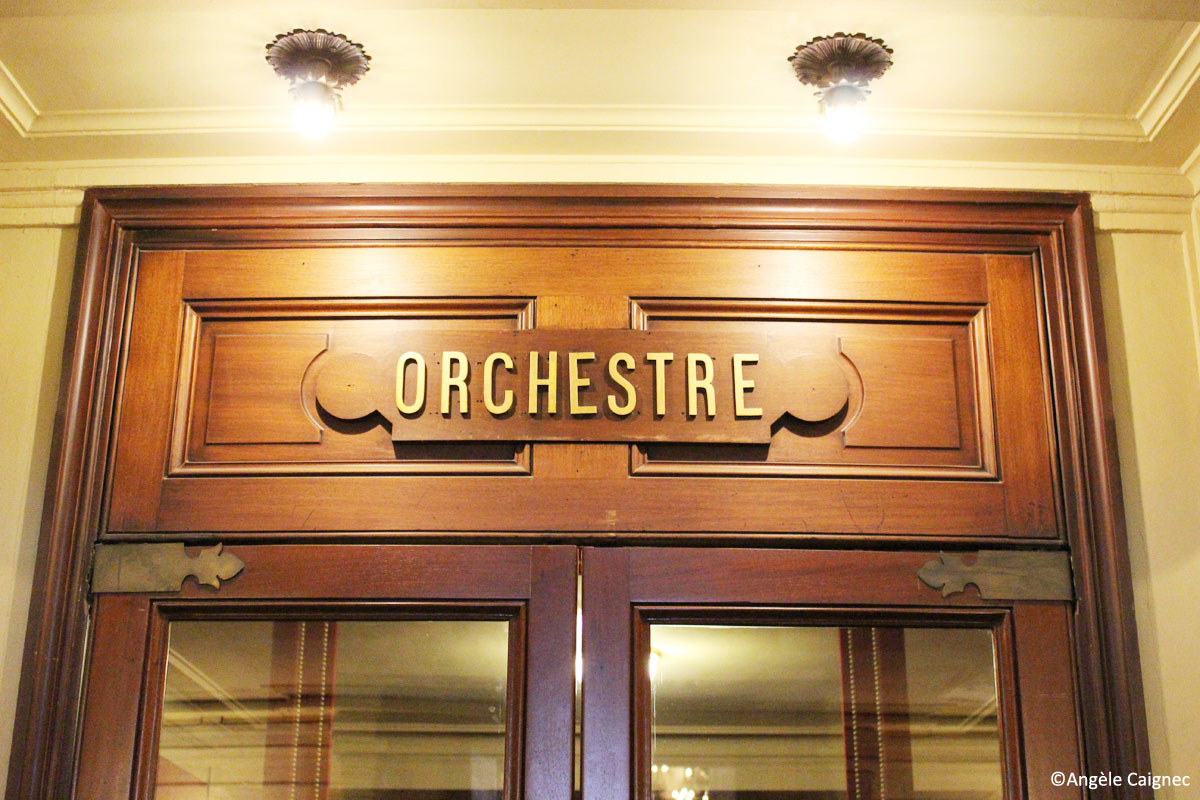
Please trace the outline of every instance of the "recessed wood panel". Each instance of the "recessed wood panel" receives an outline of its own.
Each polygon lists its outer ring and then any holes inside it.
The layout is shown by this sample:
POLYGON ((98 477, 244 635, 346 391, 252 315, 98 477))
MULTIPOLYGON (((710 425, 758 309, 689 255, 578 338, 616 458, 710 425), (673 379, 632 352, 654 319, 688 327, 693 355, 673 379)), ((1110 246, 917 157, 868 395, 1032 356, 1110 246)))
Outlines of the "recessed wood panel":
POLYGON ((185 328, 183 351, 195 362, 180 369, 179 411, 169 475, 266 474, 304 469, 310 474, 324 472, 398 472, 434 470, 448 472, 528 472, 526 447, 509 441, 440 443, 394 442, 385 427, 355 418, 342 419, 324 410, 316 400, 315 382, 334 351, 372 350, 397 335, 434 332, 449 337, 488 330, 498 334, 527 325, 531 303, 522 299, 352 302, 345 301, 201 302, 187 305, 195 323, 185 328))
POLYGON ((846 447, 917 449, 958 449, 963 441, 960 424, 954 339, 947 338, 894 338, 845 336, 839 338, 839 350, 854 366, 864 385, 862 409, 846 427, 842 438, 846 447))
POLYGON ((729 475, 852 476, 858 478, 941 477, 962 480, 993 480, 997 477, 995 420, 982 410, 990 408, 994 388, 989 367, 984 306, 902 305, 887 303, 828 303, 765 301, 697 301, 638 300, 638 321, 645 329, 731 337, 751 332, 783 342, 792 350, 818 354, 837 363, 848 379, 849 398, 845 408, 829 419, 807 421, 791 415, 774 424, 769 445, 706 447, 689 444, 639 446, 633 469, 636 475, 724 476, 729 475))
POLYGON ((207 416, 204 424, 206 445, 233 444, 318 444, 321 440, 321 427, 305 412, 298 389, 308 366, 328 347, 328 336, 320 334, 218 334, 212 338, 211 368, 207 416))

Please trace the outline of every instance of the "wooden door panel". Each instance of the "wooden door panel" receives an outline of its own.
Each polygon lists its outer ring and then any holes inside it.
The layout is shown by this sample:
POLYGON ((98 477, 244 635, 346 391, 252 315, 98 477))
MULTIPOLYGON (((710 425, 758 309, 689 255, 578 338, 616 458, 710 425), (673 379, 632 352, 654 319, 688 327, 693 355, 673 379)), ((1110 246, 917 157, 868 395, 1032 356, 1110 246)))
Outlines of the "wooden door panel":
MULTIPOLYGON (((583 559, 583 800, 650 800, 651 791, 651 720, 659 707, 645 666, 662 671, 670 659, 722 658, 722 653, 705 650, 660 651, 651 663, 651 624, 688 625, 722 628, 817 627, 885 631, 914 628, 983 628, 993 638, 998 760, 1006 800, 1081 798, 1078 787, 1054 787, 1049 779, 1053 772, 1077 773, 1085 762, 1079 728, 1078 686, 1069 669, 1072 634, 1070 601, 984 599, 973 589, 946 597, 915 579, 915 573, 931 554, 914 552, 643 548, 585 548, 583 559)), ((886 674, 879 661, 879 643, 871 636, 874 672, 859 689, 873 688, 877 697, 886 674)), ((674 670, 686 673, 681 690, 698 699, 706 697, 693 672, 675 662, 674 670)), ((955 652, 926 653, 926 663, 953 664, 955 652)), ((745 668, 734 672, 737 681, 754 682, 763 672, 745 668)), ((864 786, 850 797, 878 797, 864 786)), ((731 708, 713 704, 729 715, 731 708)))
MULTIPOLYGON (((82 727, 75 797, 93 800, 146 800, 155 795, 165 678, 173 622, 315 621, 329 623, 344 621, 504 620, 509 623, 505 717, 504 799, 527 797, 571 800, 574 738, 574 660, 577 550, 566 546, 347 546, 252 546, 227 549, 245 562, 245 571, 215 590, 188 582, 179 593, 99 592, 94 598, 94 637, 89 669, 93 677, 83 694, 82 727)), ((251 714, 246 704, 206 678, 203 669, 184 670, 221 701, 208 721, 221 725, 225 716, 233 718, 224 756, 213 736, 188 743, 195 749, 212 748, 218 757, 235 759, 238 745, 247 743, 239 729, 267 728, 267 752, 299 754, 313 744, 297 741, 303 715, 317 712, 307 706, 308 690, 295 696, 295 726, 274 725, 280 715, 251 714)), ((304 673, 304 647, 292 665, 298 683, 318 675, 321 688, 332 687, 333 655, 329 647, 322 648, 326 660, 304 673)), ((297 783, 296 763, 272 764, 270 757, 258 777, 279 787, 297 783)), ((181 776, 175 789, 202 791, 212 776, 181 776)), ((242 667, 253 676, 253 658, 226 671, 226 678, 242 667)), ((324 796, 303 791, 272 795, 263 796, 324 796)), ((460 657, 471 641, 454 643, 460 657)), ((409 676, 417 685, 429 675, 409 676)), ((353 718, 346 723, 352 736, 356 725, 353 718)))
POLYGON ((534 531, 894 535, 1055 538, 1059 534, 1049 443, 1050 414, 1033 259, 962 252, 782 247, 525 247, 483 246, 232 250, 144 253, 138 270, 108 531, 534 531), (522 353, 539 350, 563 356, 554 392, 564 400, 547 420, 536 419, 535 384, 524 385, 522 353), (391 373, 404 350, 421 354, 421 392, 403 395, 423 404, 417 419, 397 412, 391 373), (589 457, 569 476, 539 465, 533 453, 547 441, 594 441, 589 457), (627 362, 632 414, 615 413, 616 383, 603 372, 606 359, 624 350, 638 355, 627 362), (447 350, 463 352, 462 417, 450 408, 446 387, 438 415, 436 380, 449 381, 447 350), (583 353, 589 404, 567 405, 567 351, 583 353), (694 350, 709 360, 714 393, 701 395, 691 382, 694 350), (515 391, 504 415, 484 409, 498 391, 485 374, 515 391), (807 399, 811 380, 832 381, 833 402, 807 399), (750 383, 730 359, 752 351, 750 383), (492 351, 515 353, 506 368, 484 358, 492 351), (669 351, 670 359, 650 369, 651 350, 669 351))

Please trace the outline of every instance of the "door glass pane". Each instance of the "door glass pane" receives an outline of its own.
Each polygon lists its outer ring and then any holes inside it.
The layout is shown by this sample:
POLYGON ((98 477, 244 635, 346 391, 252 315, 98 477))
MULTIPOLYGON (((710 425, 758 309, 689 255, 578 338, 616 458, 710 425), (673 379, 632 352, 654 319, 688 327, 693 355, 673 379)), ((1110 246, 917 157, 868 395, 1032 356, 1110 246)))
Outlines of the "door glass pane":
POLYGON ((501 797, 504 782, 508 625, 507 621, 285 621, 178 621, 170 624, 168 660, 158 754, 156 800, 411 800, 422 798, 488 800, 501 797))
POLYGON ((980 629, 869 627, 785 627, 652 625, 650 664, 652 709, 651 789, 654 800, 1001 800, 1003 793, 992 634, 980 629))

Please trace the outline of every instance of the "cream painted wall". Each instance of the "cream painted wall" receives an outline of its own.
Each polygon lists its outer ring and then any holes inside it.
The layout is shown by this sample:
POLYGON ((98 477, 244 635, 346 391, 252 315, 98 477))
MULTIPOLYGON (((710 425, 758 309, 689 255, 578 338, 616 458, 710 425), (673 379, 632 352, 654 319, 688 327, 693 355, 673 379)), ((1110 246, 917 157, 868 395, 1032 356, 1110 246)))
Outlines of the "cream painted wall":
MULTIPOLYGON (((1159 772, 1192 775, 1194 784, 1200 784, 1200 693, 1195 692, 1200 643, 1195 631, 1200 614, 1200 536, 1200 384, 1192 303, 1196 259, 1187 234, 1101 232, 1097 241, 1127 522, 1154 768, 1159 772)), ((1200 785, 1188 789, 1158 793, 1161 798, 1200 798, 1200 785)))
POLYGON ((1153 758, 1156 772, 1192 775, 1192 788, 1158 793, 1165 800, 1200 800, 1200 693, 1195 692, 1200 646, 1193 630, 1200 615, 1200 534, 1200 352, 1196 310, 1200 282, 1193 231, 1191 186, 1176 173, 962 164, 832 164, 828 162, 714 162, 546 159, 529 162, 479 160, 477 164, 336 162, 301 167, 280 163, 236 164, 139 162, 43 167, 0 166, 0 409, 0 461, 7 469, 0 486, 0 633, 5 649, 0 664, 0 775, 5 772, 56 396, 81 186, 121 183, 200 183, 354 179, 408 181, 418 180, 743 182, 1084 190, 1094 192, 1103 296, 1106 315, 1153 758))
POLYGON ((57 395, 76 236, 76 228, 38 227, 30 228, 0 228, 0 410, 0 464, 4 467, 0 484, 0 644, 0 760, 6 774, 35 558, 57 395))

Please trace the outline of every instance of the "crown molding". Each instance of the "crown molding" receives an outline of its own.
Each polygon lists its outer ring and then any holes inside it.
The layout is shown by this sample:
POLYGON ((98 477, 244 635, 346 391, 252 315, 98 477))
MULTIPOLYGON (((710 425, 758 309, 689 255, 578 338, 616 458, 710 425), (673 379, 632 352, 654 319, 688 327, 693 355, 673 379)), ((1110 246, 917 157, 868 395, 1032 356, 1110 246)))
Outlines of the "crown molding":
POLYGON ((1187 177, 1193 187, 1193 191, 1196 196, 1200 197, 1200 144, 1199 142, 1181 166, 1181 173, 1187 177))
POLYGON ((259 158, 135 159, 0 164, 0 228, 77 225, 84 189, 94 186, 390 182, 403 183, 687 183, 881 187, 920 187, 1090 192, 1097 229, 1178 232, 1191 229, 1192 183, 1174 170, 1087 165, 861 159, 657 156, 499 156, 480 154, 456 156, 259 158))
MULTIPOLYGON (((646 131, 676 133, 712 133, 813 132, 821 130, 820 114, 807 106, 708 106, 595 104, 557 105, 507 104, 500 105, 353 106, 340 118, 339 127, 354 131, 646 131)), ((891 135, 952 137, 1075 140, 1144 143, 1148 140, 1140 123, 1133 117, 1116 115, 903 109, 870 109, 868 124, 891 135)), ((290 116, 285 108, 144 109, 48 112, 38 115, 22 133, 26 138, 45 139, 57 137, 280 132, 290 130, 290 116)))
POLYGON ((1200 25, 1197 25, 1155 85, 1136 114, 1136 118, 1149 142, 1156 138, 1200 76, 1200 25))
MULTIPOLYGON (((515 173, 516 177, 502 182, 627 182, 738 183, 757 182, 758 173, 776 173, 776 178, 765 183, 851 186, 1016 189, 1094 192, 1127 196, 1190 198, 1193 190, 1185 177, 1175 169, 1095 164, 909 159, 750 156, 557 154, 458 154, 454 155, 373 155, 246 157, 241 156, 67 160, 0 163, 0 192, 73 190, 105 185, 244 183, 459 182, 447 172, 462 167, 515 173), (731 180, 680 179, 675 170, 727 171, 731 180), (564 170, 559 178, 534 173, 521 179, 521 170, 564 170), (645 178, 625 176, 625 172, 650 172, 645 178)), ((489 175, 469 182, 500 182, 489 175)))
POLYGON ((4 64, 0 61, 0 112, 23 138, 29 136, 32 127, 41 115, 37 108, 13 75, 4 64))

